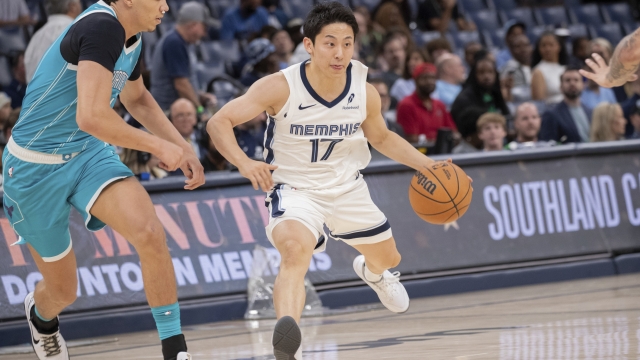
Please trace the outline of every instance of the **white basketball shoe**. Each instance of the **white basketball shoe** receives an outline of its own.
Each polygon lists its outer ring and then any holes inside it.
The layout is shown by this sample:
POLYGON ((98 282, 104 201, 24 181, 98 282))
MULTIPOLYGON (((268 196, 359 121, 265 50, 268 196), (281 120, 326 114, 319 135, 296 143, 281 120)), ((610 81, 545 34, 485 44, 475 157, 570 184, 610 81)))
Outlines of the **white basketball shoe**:
POLYGON ((185 352, 181 352, 177 355, 176 360, 192 360, 192 356, 189 353, 185 352))
MULTIPOLYGON (((49 332, 42 333, 34 325, 32 317, 32 309, 35 305, 33 292, 27 295, 24 302, 25 311, 30 329, 32 345, 39 360, 68 360, 69 356, 65 340, 63 338, 60 334, 59 326, 49 332)), ((58 318, 56 317, 55 321, 57 322, 58 318)))
POLYGON ((399 280, 400 273, 398 272, 391 273, 387 270, 384 271, 380 280, 373 283, 365 278, 365 259, 363 255, 359 255, 354 260, 353 267, 357 275, 371 287, 377 294, 383 305, 391 311, 397 313, 404 313, 409 309, 410 300, 406 290, 399 280))

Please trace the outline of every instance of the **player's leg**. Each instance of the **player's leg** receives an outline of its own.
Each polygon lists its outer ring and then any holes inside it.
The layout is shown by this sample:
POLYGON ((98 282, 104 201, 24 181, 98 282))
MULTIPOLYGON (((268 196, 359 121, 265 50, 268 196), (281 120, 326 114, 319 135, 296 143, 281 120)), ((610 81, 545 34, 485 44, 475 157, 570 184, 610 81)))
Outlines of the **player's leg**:
POLYGON ((363 255, 366 260, 367 278, 371 281, 379 280, 384 271, 398 266, 401 260, 401 256, 396 247, 395 239, 392 237, 379 243, 367 244, 351 245, 363 255))
POLYGON ((274 303, 277 319, 288 316, 299 322, 304 306, 306 295, 304 284, 304 278, 307 272, 317 240, 313 233, 304 225, 300 222, 295 220, 286 220, 281 222, 273 229, 272 234, 274 245, 281 255, 280 269, 274 285, 274 303))
POLYGON ((156 215, 154 207, 148 194, 142 186, 135 178, 131 177, 112 183, 103 189, 90 210, 91 215, 108 225, 128 240, 134 247, 139 255, 146 296, 154 317, 163 346, 163 352, 165 359, 175 359, 179 352, 186 352, 186 345, 181 331, 179 306, 177 300, 177 290, 174 269, 167 245, 163 227, 156 215))

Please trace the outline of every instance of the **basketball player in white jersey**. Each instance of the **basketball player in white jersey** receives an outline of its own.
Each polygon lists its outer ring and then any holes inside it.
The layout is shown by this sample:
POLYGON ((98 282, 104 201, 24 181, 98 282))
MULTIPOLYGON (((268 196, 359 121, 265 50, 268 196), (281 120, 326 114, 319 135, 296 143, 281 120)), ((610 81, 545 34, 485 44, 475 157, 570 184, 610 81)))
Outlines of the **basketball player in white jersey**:
POLYGON ((398 266, 400 259, 388 220, 372 201, 366 184, 359 172, 371 161, 367 141, 382 154, 414 169, 420 169, 434 162, 396 134, 388 130, 381 113, 381 100, 375 88, 366 82, 367 67, 352 59, 358 26, 351 10, 337 2, 324 2, 315 6, 304 23, 304 45, 311 59, 259 80, 242 96, 230 102, 214 115, 207 125, 207 129, 216 147, 254 186, 268 192, 266 201, 270 212, 270 222, 266 229, 268 239, 281 254, 280 270, 274 286, 274 303, 278 320, 273 337, 274 353, 277 360, 293 359, 302 339, 298 325, 305 302, 304 278, 314 251, 323 251, 327 243, 322 225, 327 224, 333 238, 346 242, 362 253, 354 261, 354 271, 376 291, 382 303, 391 311, 401 313, 409 309, 409 296, 399 280, 399 273, 391 274, 388 269, 398 266), (250 120, 265 110, 269 116, 265 138, 264 162, 250 160, 238 145, 233 134, 233 127, 250 120))

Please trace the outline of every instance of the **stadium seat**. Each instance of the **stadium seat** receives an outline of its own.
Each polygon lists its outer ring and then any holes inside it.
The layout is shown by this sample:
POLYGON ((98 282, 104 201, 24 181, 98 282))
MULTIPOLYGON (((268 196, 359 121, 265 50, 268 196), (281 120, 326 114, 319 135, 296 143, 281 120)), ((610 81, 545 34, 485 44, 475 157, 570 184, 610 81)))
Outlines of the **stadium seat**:
POLYGON ((627 3, 616 3, 618 4, 601 5, 601 9, 603 13, 606 22, 613 22, 623 24, 628 23, 630 24, 635 23, 632 12, 627 3))
MULTIPOLYGON (((512 10, 516 9, 518 5, 517 4, 515 0, 489 0, 488 2, 490 6, 491 7, 495 9, 500 11, 501 10, 503 11, 512 10)), ((529 9, 526 10, 530 11, 529 9)))
POLYGON ((482 32, 485 45, 490 48, 497 48, 501 49, 506 47, 505 40, 505 33, 503 29, 499 29, 492 31, 486 30, 482 32))
POLYGON ((570 35, 571 38, 584 37, 589 37, 589 34, 588 29, 586 25, 582 23, 578 24, 572 24, 567 27, 569 31, 570 35))
POLYGON ((233 41, 212 41, 202 42, 200 45, 200 50, 202 54, 202 59, 203 63, 217 66, 219 62, 232 62, 240 60, 240 47, 237 41, 233 41))
POLYGON ((4 56, 0 56, 0 86, 8 86, 12 80, 12 76, 10 71, 10 67, 8 58, 4 56))
POLYGON ((356 6, 364 6, 371 12, 375 9, 380 2, 380 0, 353 0, 353 5, 356 6))
POLYGON ((532 44, 536 43, 538 39, 544 32, 551 31, 554 29, 550 27, 545 25, 540 25, 542 26, 537 26, 530 28, 527 29, 527 34, 529 37, 532 44))
POLYGON ((632 23, 623 23, 622 26, 625 34, 628 35, 632 33, 637 29, 640 27, 640 23, 636 22, 632 23))
POLYGON ((590 4, 588 5, 584 5, 572 8, 569 9, 569 13, 572 19, 574 24, 583 24, 598 25, 603 23, 599 8, 598 8, 597 4, 590 4))
POLYGON ((623 37, 619 23, 610 23, 608 24, 603 24, 595 26, 591 26, 591 34, 595 37, 602 37, 610 41, 614 47, 623 37))
POLYGON ((313 0, 289 0, 287 1, 281 1, 280 4, 284 12, 291 18, 298 18, 305 19, 307 15, 312 8, 314 4, 313 0))
POLYGON ((482 43, 482 41, 479 32, 475 31, 461 31, 453 35, 453 38, 455 43, 455 47, 462 50, 467 43, 474 42, 482 43))
POLYGON ((569 24, 569 21, 566 12, 565 8, 561 6, 556 6, 554 7, 542 8, 536 9, 534 13, 536 14, 538 24, 551 25, 565 25, 569 24))
POLYGON ((462 7, 462 10, 467 14, 473 13, 478 11, 487 10, 488 8, 487 4, 482 0, 460 0, 459 2, 462 7))
POLYGON ((486 30, 495 30, 501 27, 498 17, 495 11, 491 10, 483 10, 481 11, 473 12, 468 14, 476 25, 479 31, 486 30))
POLYGON ((429 42, 435 39, 442 37, 441 33, 437 31, 428 31, 426 32, 418 32, 420 36, 413 37, 417 39, 417 41, 418 45, 423 46, 427 44, 429 42))
POLYGON ((506 21, 514 19, 522 22, 529 28, 535 26, 536 24, 531 10, 527 8, 515 8, 517 9, 507 10, 502 12, 503 20, 506 21))

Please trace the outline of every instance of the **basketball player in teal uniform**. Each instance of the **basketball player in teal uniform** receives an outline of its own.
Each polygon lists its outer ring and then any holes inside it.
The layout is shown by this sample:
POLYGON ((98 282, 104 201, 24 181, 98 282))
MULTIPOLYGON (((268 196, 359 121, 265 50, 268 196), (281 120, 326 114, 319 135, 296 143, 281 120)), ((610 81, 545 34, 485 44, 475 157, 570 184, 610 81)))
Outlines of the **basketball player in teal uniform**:
POLYGON ((328 243, 322 226, 327 225, 332 236, 352 246, 362 254, 355 259, 353 265, 357 275, 375 290, 383 304, 390 310, 397 313, 405 312, 409 306, 409 296, 399 280, 399 273, 390 273, 388 269, 396 267, 401 259, 387 219, 372 201, 366 184, 358 171, 368 164, 370 157, 367 141, 381 153, 414 169, 420 169, 434 163, 396 134, 388 130, 381 113, 381 99, 375 88, 366 82, 367 67, 352 59, 358 26, 351 10, 336 2, 325 2, 314 6, 303 26, 305 48, 311 59, 259 80, 242 96, 230 102, 211 118, 207 128, 217 148, 254 186, 268 192, 267 201, 271 218, 266 229, 268 238, 281 255, 280 270, 274 288, 274 303, 278 319, 272 339, 276 360, 293 360, 302 340, 298 325, 305 301, 304 278, 314 251, 322 251, 328 243), (268 113, 268 124, 265 136, 265 163, 249 159, 235 141, 233 127, 248 121, 264 111, 268 113))
POLYGON ((69 231, 69 213, 72 206, 84 217, 86 228, 94 232, 107 225, 124 236, 135 248, 140 258, 146 295, 159 332, 164 359, 179 360, 191 359, 181 330, 175 276, 164 233, 149 196, 127 167, 121 163, 112 144, 151 153, 159 157, 165 170, 181 169, 187 176, 185 189, 194 189, 204 183, 203 169, 193 151, 171 124, 143 84, 138 61, 142 49, 140 31, 154 31, 168 8, 166 0, 105 0, 92 5, 67 28, 45 54, 28 88, 21 113, 3 154, 4 196, 4 210, 21 243, 26 243, 43 277, 36 287, 25 299, 25 310, 31 332, 33 347, 39 359, 64 360, 69 358, 67 347, 59 329, 58 314, 75 300, 77 287, 76 262, 69 231), (131 114, 153 134, 136 129, 126 124, 112 108, 118 96, 131 114))

